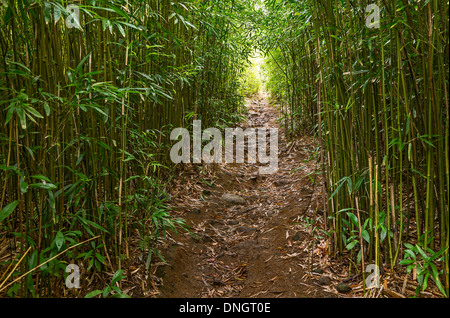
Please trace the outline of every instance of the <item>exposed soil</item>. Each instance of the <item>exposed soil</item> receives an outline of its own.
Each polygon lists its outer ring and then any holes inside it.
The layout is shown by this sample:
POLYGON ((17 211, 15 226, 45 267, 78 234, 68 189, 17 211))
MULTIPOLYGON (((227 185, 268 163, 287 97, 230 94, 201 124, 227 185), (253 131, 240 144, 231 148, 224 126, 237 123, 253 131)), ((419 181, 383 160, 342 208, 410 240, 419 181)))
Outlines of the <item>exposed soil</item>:
POLYGON ((280 116, 276 107, 270 106, 266 94, 261 94, 247 101, 248 119, 241 127, 268 128, 279 127, 279 171, 271 175, 259 175, 259 164, 225 164, 212 167, 189 165, 175 182, 171 194, 173 199, 172 204, 175 215, 184 218, 191 228, 192 234, 181 232, 177 235, 171 235, 170 244, 162 251, 167 263, 159 266, 155 276, 161 277, 160 298, 237 297, 241 298, 304 297, 313 298, 342 297, 334 288, 343 277, 333 273, 327 263, 328 253, 326 236, 319 229, 323 227, 323 208, 319 204, 322 194, 320 175, 310 173, 318 169, 316 160, 310 160, 315 144, 311 137, 299 138, 292 142, 286 139, 284 132, 277 121, 280 116), (223 194, 236 194, 245 200, 244 204, 225 202, 223 194))

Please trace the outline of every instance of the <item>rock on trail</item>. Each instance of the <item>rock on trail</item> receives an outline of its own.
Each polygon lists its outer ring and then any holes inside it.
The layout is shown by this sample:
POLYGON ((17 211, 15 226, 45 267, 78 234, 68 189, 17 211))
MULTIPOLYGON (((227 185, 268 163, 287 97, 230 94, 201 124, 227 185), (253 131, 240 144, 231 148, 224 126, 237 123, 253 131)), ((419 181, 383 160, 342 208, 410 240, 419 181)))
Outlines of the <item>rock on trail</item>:
POLYGON ((221 199, 227 203, 239 205, 242 205, 246 203, 246 200, 242 197, 238 195, 228 193, 224 193, 221 199))

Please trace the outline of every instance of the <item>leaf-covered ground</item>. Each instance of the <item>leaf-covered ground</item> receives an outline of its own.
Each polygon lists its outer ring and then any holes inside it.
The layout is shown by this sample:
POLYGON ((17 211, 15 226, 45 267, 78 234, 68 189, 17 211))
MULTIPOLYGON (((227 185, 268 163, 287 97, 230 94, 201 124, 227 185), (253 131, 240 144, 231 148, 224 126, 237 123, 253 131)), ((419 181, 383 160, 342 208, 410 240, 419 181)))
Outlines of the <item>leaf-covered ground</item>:
POLYGON ((279 171, 272 175, 261 175, 256 164, 225 164, 207 168, 191 165, 175 182, 171 194, 173 198, 172 205, 176 214, 186 220, 192 232, 172 236, 164 252, 167 263, 159 266, 155 274, 161 278, 160 297, 170 298, 199 297, 340 297, 334 286, 348 276, 338 274, 339 270, 330 266, 326 236, 321 230, 323 226, 323 208, 319 204, 322 194, 320 176, 314 173, 318 169, 316 159, 310 160, 316 146, 310 137, 296 139, 292 142, 286 139, 283 129, 278 123, 279 114, 277 108, 270 106, 266 94, 261 94, 247 101, 249 117, 242 127, 267 128, 280 127, 279 142, 279 171), (244 204, 229 203, 224 194, 234 194, 244 199, 244 204))

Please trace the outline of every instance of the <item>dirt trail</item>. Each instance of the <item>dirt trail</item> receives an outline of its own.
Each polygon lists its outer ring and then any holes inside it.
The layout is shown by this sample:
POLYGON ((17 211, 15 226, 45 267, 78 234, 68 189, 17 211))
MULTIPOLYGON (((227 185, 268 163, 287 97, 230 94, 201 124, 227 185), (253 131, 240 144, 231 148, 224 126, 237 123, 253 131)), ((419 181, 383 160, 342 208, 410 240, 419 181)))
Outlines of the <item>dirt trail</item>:
MULTIPOLYGON (((336 282, 322 261, 326 258, 326 250, 320 248, 326 241, 323 234, 317 229, 323 226, 322 207, 318 206, 321 194, 318 178, 315 183, 306 175, 317 169, 315 160, 308 161, 314 146, 309 138, 299 139, 292 143, 285 139, 283 129, 279 130, 279 171, 272 175, 259 175, 258 164, 232 164, 216 166, 215 171, 190 166, 184 176, 177 179, 171 194, 174 199, 172 203, 175 214, 185 219, 196 237, 184 233, 171 236, 171 242, 163 252, 168 263, 159 267, 156 274, 163 279, 159 297, 165 298, 236 297, 242 298, 303 297, 319 298, 330 297, 339 297, 333 287, 336 282), (236 194, 245 199, 245 204, 229 204, 221 197, 226 193, 236 194), (292 173, 299 166, 304 167, 292 173)), ((249 119, 241 128, 279 127, 277 120, 279 116, 277 108, 269 106, 266 94, 261 94, 247 101, 249 119)))

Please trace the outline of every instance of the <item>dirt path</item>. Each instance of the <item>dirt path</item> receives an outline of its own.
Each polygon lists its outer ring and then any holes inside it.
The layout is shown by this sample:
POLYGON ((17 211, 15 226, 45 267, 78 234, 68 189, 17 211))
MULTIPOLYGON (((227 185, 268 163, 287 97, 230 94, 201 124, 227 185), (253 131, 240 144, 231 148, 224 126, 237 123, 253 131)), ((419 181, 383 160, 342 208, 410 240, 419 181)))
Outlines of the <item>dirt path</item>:
MULTIPOLYGON (((320 186, 306 175, 317 169, 315 160, 308 161, 315 147, 308 138, 299 139, 292 143, 285 139, 283 131, 280 127, 279 142, 279 171, 275 175, 259 175, 258 165, 247 164, 232 164, 216 166, 215 172, 193 166, 189 167, 184 176, 175 181, 176 186, 172 190, 174 212, 186 220, 196 237, 183 233, 171 236, 171 244, 163 251, 168 264, 159 267, 157 273, 163 279, 159 297, 168 298, 231 297, 249 298, 294 297, 339 297, 332 285, 336 283, 322 262, 326 257, 326 250, 319 248, 327 242, 318 228, 322 227, 322 209, 319 205, 321 193, 320 186), (245 199, 245 204, 229 204, 221 197, 226 193, 236 194, 245 199), (299 166, 304 167, 292 173, 299 166)), ((276 108, 269 106, 266 95, 262 94, 247 101, 249 120, 241 127, 279 127, 276 120, 280 117, 276 108)))

